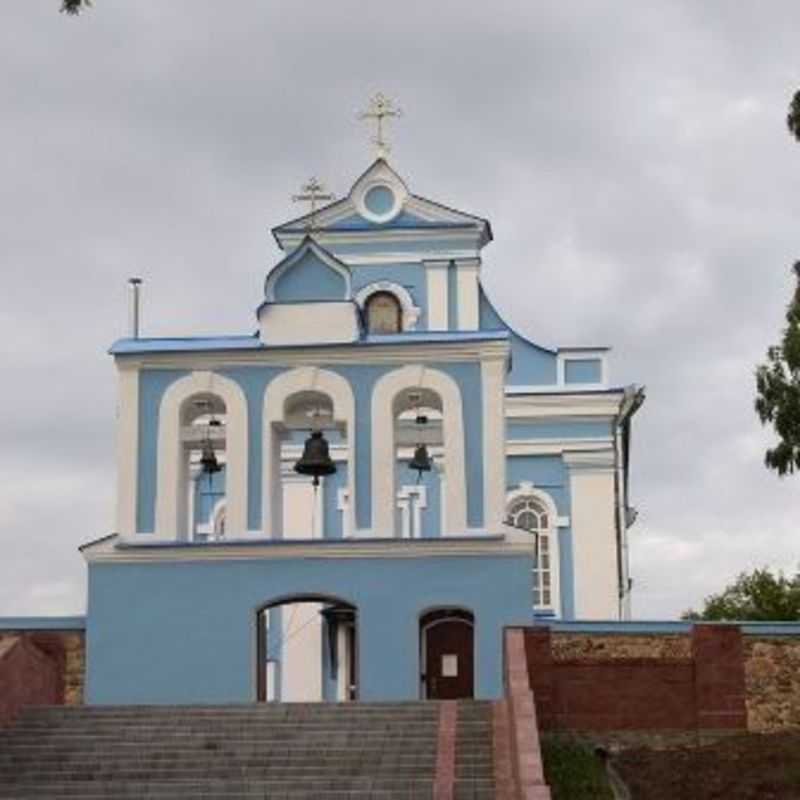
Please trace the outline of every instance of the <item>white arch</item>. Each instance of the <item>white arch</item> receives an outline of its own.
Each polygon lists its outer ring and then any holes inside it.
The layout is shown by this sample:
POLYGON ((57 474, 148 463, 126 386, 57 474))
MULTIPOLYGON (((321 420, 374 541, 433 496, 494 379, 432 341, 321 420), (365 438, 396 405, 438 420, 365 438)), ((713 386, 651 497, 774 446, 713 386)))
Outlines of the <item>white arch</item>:
POLYGON ((555 615, 560 617, 561 613, 560 584, 560 553, 559 528, 564 521, 559 515, 555 502, 549 493, 535 487, 532 482, 522 481, 517 488, 508 492, 506 499, 506 513, 516 500, 525 499, 533 499, 542 506, 547 515, 547 525, 544 533, 548 538, 549 546, 551 583, 550 588, 552 601, 550 605, 555 615))
MULTIPOLYGON (((264 396, 263 415, 264 442, 263 455, 262 525, 264 535, 268 538, 282 538, 281 438, 275 428, 283 419, 286 400, 296 393, 304 391, 316 391, 326 395, 332 400, 334 421, 345 423, 348 437, 348 487, 350 500, 348 513, 352 515, 355 504, 355 441, 355 402, 351 386, 345 378, 335 373, 315 367, 303 367, 290 370, 274 378, 268 385, 264 396)), ((352 520, 348 520, 352 531, 352 520)))
POLYGON ((414 330, 422 310, 415 305, 412 296, 405 287, 391 281, 377 281, 369 284, 361 288, 356 294, 354 298, 358 305, 363 310, 367 301, 371 295, 380 292, 388 292, 395 296, 400 304, 402 313, 402 331, 414 330))
POLYGON ((446 373, 419 365, 401 367, 385 375, 376 382, 372 397, 371 414, 372 436, 372 463, 371 468, 372 492, 373 532, 375 536, 393 536, 395 532, 395 462, 396 456, 394 400, 401 391, 412 389, 430 389, 438 394, 442 402, 442 407, 446 480, 443 487, 444 527, 442 534, 463 534, 466 530, 466 478, 462 398, 460 389, 456 381, 446 373))
POLYGON ((196 371, 170 384, 161 400, 159 414, 156 503, 156 537, 166 539, 182 539, 188 536, 187 504, 182 495, 187 484, 187 464, 181 440, 181 410, 186 400, 199 393, 215 395, 224 401, 226 412, 226 484, 227 514, 226 521, 228 533, 234 537, 244 535, 247 530, 248 442, 248 419, 246 398, 240 386, 231 379, 210 371, 196 371))

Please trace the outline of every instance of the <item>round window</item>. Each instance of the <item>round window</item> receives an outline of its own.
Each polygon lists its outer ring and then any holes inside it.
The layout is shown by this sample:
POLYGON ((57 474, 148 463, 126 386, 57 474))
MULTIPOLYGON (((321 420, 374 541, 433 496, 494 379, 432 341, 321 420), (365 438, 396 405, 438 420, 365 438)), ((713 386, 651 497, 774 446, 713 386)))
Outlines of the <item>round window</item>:
POLYGON ((371 188, 367 191, 364 197, 364 205, 368 211, 378 217, 383 217, 390 214, 395 204, 395 196, 392 190, 385 186, 379 185, 371 188))

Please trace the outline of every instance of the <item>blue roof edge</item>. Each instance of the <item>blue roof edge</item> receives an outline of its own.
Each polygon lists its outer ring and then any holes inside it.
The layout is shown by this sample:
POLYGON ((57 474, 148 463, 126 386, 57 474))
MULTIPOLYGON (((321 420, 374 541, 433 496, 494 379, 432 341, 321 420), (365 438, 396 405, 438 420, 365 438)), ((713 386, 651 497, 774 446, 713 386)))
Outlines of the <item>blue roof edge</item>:
POLYGON ((635 620, 627 621, 605 620, 553 620, 534 616, 534 623, 538 626, 549 627, 553 632, 576 633, 666 634, 673 633, 689 633, 694 625, 718 625, 740 627, 744 635, 800 636, 800 621, 726 621, 714 622, 698 620, 635 620))
POLYGON ((116 356, 149 353, 182 352, 245 351, 262 351, 341 347, 358 347, 382 345, 395 345, 429 343, 433 344, 478 341, 498 341, 509 340, 508 331, 414 331, 397 334, 368 335, 361 339, 350 343, 334 343, 326 342, 271 346, 262 344, 257 334, 234 336, 194 337, 125 338, 117 339, 108 350, 109 354, 116 356))
POLYGON ((238 539, 222 540, 211 543, 190 541, 160 541, 143 542, 119 541, 113 546, 119 550, 171 549, 201 549, 252 546, 278 549, 288 547, 308 545, 330 546, 374 544, 385 544, 389 542, 398 547, 416 546, 440 543, 446 538, 447 543, 457 542, 500 542, 505 540, 505 534, 477 534, 473 535, 449 535, 445 537, 425 537, 417 539, 408 539, 380 537, 337 539, 238 539))
POLYGON ((0 617, 0 631, 51 630, 84 630, 86 626, 86 616, 80 616, 46 617, 36 616, 34 617, 0 617))

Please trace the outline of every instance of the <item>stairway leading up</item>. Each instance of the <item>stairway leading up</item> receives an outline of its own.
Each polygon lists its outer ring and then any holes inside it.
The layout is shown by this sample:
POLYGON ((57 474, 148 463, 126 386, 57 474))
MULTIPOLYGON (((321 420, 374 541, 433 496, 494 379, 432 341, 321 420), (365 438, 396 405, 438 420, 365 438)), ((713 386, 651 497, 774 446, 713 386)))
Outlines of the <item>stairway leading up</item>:
MULTIPOLYGON (((388 800, 396 798, 431 800, 435 797, 441 704, 436 702, 403 703, 291 704, 200 706, 41 707, 24 710, 14 725, 0 732, 0 799, 67 798, 71 800, 215 798, 222 800, 299 800, 305 798, 320 800, 388 800)), ((457 704, 452 800, 495 800, 491 702, 462 701, 457 704)))

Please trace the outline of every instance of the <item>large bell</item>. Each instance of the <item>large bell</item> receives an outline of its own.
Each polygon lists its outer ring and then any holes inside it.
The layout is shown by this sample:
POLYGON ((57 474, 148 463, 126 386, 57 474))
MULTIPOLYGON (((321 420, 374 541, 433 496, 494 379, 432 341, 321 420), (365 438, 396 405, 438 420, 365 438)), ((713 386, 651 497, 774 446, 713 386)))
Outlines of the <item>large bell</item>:
POLYGON ((221 466, 217 458, 210 440, 206 440, 203 445, 200 461, 202 472, 210 476, 215 473, 221 471, 221 466))
POLYGON ((419 444, 415 449, 413 457, 409 464, 409 468, 418 472, 417 483, 421 480, 423 472, 429 472, 432 468, 432 461, 425 444, 419 444))
POLYGON ((313 431, 305 443, 303 454, 293 467, 296 473, 313 476, 313 486, 319 486, 319 477, 335 473, 337 469, 329 454, 329 446, 321 431, 313 431))

